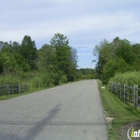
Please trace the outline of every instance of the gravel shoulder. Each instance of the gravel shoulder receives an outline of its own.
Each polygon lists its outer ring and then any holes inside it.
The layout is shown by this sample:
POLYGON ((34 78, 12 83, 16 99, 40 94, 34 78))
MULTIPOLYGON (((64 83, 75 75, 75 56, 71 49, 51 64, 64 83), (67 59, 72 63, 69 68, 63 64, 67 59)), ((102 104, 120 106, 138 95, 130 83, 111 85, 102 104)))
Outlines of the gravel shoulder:
POLYGON ((3 140, 108 140, 107 132, 107 128, 103 110, 100 99, 97 82, 96 80, 85 80, 77 82, 56 87, 19 97, 5 101, 0 101, 0 139, 3 140))

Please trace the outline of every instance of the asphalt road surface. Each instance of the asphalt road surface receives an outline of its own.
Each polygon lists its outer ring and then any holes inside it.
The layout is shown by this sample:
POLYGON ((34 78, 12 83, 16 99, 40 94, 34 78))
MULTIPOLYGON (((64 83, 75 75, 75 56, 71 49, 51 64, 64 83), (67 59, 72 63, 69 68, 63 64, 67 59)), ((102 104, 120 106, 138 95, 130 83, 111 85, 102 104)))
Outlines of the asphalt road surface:
POLYGON ((85 81, 76 82, 52 88, 38 92, 19 97, 12 99, 4 101, 0 101, 0 140, 108 140, 106 122, 104 116, 103 110, 100 99, 96 80, 83 80, 85 81))

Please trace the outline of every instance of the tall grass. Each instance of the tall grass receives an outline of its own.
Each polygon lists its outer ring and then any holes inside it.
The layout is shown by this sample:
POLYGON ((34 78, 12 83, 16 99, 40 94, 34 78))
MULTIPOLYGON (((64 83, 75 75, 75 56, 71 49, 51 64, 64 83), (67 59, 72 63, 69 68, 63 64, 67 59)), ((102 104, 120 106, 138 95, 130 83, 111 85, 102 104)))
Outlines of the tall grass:
POLYGON ((124 84, 126 84, 130 86, 134 86, 134 84, 138 85, 140 88, 140 71, 133 71, 133 72, 119 73, 117 73, 114 77, 110 79, 110 82, 114 82, 119 83, 123 85, 124 84))
POLYGON ((21 83, 22 85, 22 80, 18 77, 16 77, 12 75, 1 75, 0 78, 0 86, 10 84, 11 85, 15 85, 21 83))
POLYGON ((49 72, 40 73, 36 71, 34 71, 26 73, 19 71, 18 72, 11 74, 6 74, 8 75, 1 74, 0 77, 0 86, 3 86, 8 84, 12 85, 23 84, 29 84, 29 87, 30 91, 36 90, 36 89, 52 87, 59 84, 63 83, 67 83, 67 79, 66 75, 62 74, 61 76, 55 74, 47 73, 49 72))

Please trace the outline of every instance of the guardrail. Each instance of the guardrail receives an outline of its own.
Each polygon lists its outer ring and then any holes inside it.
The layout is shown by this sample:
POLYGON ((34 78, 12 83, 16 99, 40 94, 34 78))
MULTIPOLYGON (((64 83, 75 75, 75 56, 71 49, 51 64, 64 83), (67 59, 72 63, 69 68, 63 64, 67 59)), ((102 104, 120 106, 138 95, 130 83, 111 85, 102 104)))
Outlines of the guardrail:
POLYGON ((129 102, 133 104, 134 104, 134 108, 137 109, 137 107, 140 107, 140 88, 139 90, 138 85, 130 86, 129 86, 126 84, 122 85, 119 83, 109 82, 109 90, 113 93, 115 94, 121 99, 125 102, 129 102))
POLYGON ((8 85, 0 86, 0 96, 5 95, 10 96, 8 95, 14 94, 18 94, 22 93, 26 91, 29 91, 29 84, 21 85, 22 84, 12 85, 6 84, 8 85))

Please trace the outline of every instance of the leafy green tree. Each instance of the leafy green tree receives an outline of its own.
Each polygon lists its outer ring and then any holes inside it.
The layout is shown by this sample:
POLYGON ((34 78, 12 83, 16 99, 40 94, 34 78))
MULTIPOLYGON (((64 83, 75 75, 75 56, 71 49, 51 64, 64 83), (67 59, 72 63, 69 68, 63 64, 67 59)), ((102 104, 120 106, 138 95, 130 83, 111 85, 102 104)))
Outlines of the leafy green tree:
POLYGON ((104 64, 105 66, 106 62, 115 57, 114 51, 111 45, 107 40, 102 40, 104 41, 101 41, 99 45, 96 45, 93 51, 93 55, 97 57, 98 61, 96 65, 96 71, 98 75, 98 77, 100 80, 102 75, 104 64))
MULTIPOLYGON (((35 43, 36 42, 32 40, 30 36, 25 35, 23 39, 21 44, 15 41, 13 42, 6 42, 0 41, 0 74, 3 73, 3 80, 6 76, 12 78, 10 79, 11 83, 16 83, 11 80, 13 78, 11 77, 16 77, 15 80, 17 84, 23 80, 23 82, 29 81, 30 83, 30 88, 33 89, 37 88, 50 86, 57 85, 61 83, 66 83, 67 81, 71 81, 79 77, 80 77, 78 72, 77 69, 77 60, 78 58, 76 49, 69 46, 69 41, 65 35, 59 33, 54 35, 54 36, 51 40, 51 45, 47 45, 47 44, 43 45, 41 49, 37 50, 35 43)), ((7 83, 7 79, 6 81, 3 83, 7 83)))
POLYGON ((77 66, 78 68, 77 61, 78 61, 77 50, 75 48, 71 47, 70 48, 70 53, 69 62, 70 60, 69 65, 69 71, 68 80, 70 81, 74 81, 72 80, 76 79, 77 75, 77 66))
POLYGON ((20 44, 18 42, 14 41, 11 45, 12 48, 12 52, 15 53, 20 53, 20 44))
MULTIPOLYGON (((8 45, 7 41, 6 43, 3 43, 1 51, 1 52, 4 56, 6 53, 7 57, 8 55, 11 56, 12 60, 13 58, 15 62, 17 67, 15 68, 18 70, 24 70, 22 71, 26 72, 30 70, 30 67, 26 59, 21 55, 20 50, 20 45, 19 43, 14 41, 13 44, 11 41, 8 45)), ((4 57, 3 58, 4 60, 4 57)), ((3 63, 4 65, 4 62, 3 63)))
POLYGON ((130 68, 128 64, 122 59, 111 59, 113 60, 109 60, 105 65, 103 69, 102 79, 103 83, 104 84, 108 84, 109 79, 115 75, 117 73, 121 73, 119 72, 123 73, 130 70, 130 68))
MULTIPOLYGON (((56 55, 56 49, 53 47, 47 44, 46 44, 44 45, 43 45, 41 49, 38 52, 38 67, 40 72, 43 73, 49 73, 50 77, 52 78, 51 82, 53 83, 51 84, 58 85, 60 81, 60 80, 63 75, 62 71, 60 69, 59 71, 58 63, 56 55)), ((47 74, 42 74, 45 75, 47 74)))
POLYGON ((24 36, 24 37, 21 44, 20 49, 20 54, 25 58, 31 69, 31 70, 36 69, 37 69, 37 51, 35 43, 35 41, 32 41, 30 36, 26 36, 28 35, 24 36))
POLYGON ((43 69, 51 71, 54 71, 56 68, 56 72, 58 70, 57 67, 56 53, 55 48, 47 44, 46 44, 44 45, 43 45, 41 49, 38 50, 38 66, 39 70, 43 70, 43 69))
POLYGON ((4 46, 8 46, 10 44, 7 42, 0 41, 0 47, 3 48, 4 46))
POLYGON ((131 66, 131 70, 136 71, 134 70, 139 71, 140 69, 140 63, 139 65, 140 61, 140 44, 136 43, 137 44, 133 44, 132 47, 132 51, 135 56, 135 60, 131 66))
POLYGON ((116 57, 121 58, 127 63, 131 65, 133 64, 136 58, 134 53, 132 52, 132 48, 130 42, 126 40, 121 40, 118 47, 115 49, 115 53, 116 57))
POLYGON ((107 40, 103 39, 105 40, 101 41, 99 45, 96 45, 93 51, 93 55, 97 57, 101 57, 99 58, 102 59, 106 62, 111 59, 115 57, 114 51, 112 46, 111 43, 110 44, 107 40))
POLYGON ((71 53, 70 58, 71 64, 74 69, 75 69, 79 66, 77 64, 78 60, 77 51, 75 48, 71 47, 70 48, 70 55, 71 53))
POLYGON ((9 53, 3 52, 0 57, 1 66, 4 73, 4 74, 8 74, 11 73, 18 68, 18 66, 15 59, 13 54, 9 53))
POLYGON ((63 47, 56 47, 56 56, 59 70, 63 71, 66 75, 67 74, 69 73, 70 59, 70 47, 66 46, 61 46, 63 47))
POLYGON ((24 72, 28 72, 30 70, 30 66, 24 57, 19 53, 15 53, 14 56, 15 60, 18 65, 18 69, 24 71, 24 72))
POLYGON ((28 72, 30 70, 30 66, 27 61, 22 55, 20 52, 21 50, 20 51, 21 47, 20 49, 21 46, 18 42, 14 41, 15 42, 10 42, 10 48, 12 49, 10 49, 12 53, 13 54, 15 59, 18 66, 18 69, 16 70, 21 70, 25 72, 28 72))
POLYGON ((3 63, 2 56, 2 52, 0 50, 0 73, 4 72, 3 71, 3 63))
POLYGON ((64 34, 56 33, 53 37, 52 39, 51 37, 50 45, 55 47, 60 46, 58 47, 68 46, 69 42, 69 39, 68 41, 67 36, 62 35, 64 34))
POLYGON ((56 33, 58 34, 55 34, 53 38, 52 38, 50 42, 52 47, 54 47, 56 52, 55 51, 57 61, 58 69, 64 73, 64 75, 68 75, 67 76, 68 81, 73 81, 75 76, 77 64, 77 54, 76 49, 73 48, 68 45, 69 41, 66 36, 62 35, 64 34, 56 33))
POLYGON ((2 42, 1 40, 0 44, 1 48, 0 53, 0 73, 8 74, 13 72, 17 67, 18 69, 18 66, 15 59, 13 52, 12 54, 12 50, 11 41, 10 44, 6 42, 2 42))
POLYGON ((80 78, 83 79, 96 79, 97 77, 96 70, 95 69, 87 68, 83 68, 79 69, 80 72, 82 77, 80 78))
POLYGON ((110 77, 114 75, 114 71, 115 72, 122 69, 121 73, 125 69, 126 71, 125 67, 129 70, 139 70, 140 68, 139 62, 140 60, 140 48, 139 44, 134 44, 132 45, 129 40, 124 39, 122 40, 118 37, 117 37, 110 43, 105 40, 100 43, 100 44, 95 46, 95 48, 93 52, 93 55, 97 56, 98 60, 96 66, 96 70, 98 74, 98 78, 102 79, 106 79, 105 82, 106 83, 110 77), (118 67, 121 67, 121 69, 118 69, 118 67), (125 65, 124 66, 124 67, 121 66, 125 65))

